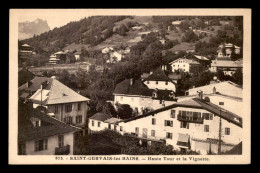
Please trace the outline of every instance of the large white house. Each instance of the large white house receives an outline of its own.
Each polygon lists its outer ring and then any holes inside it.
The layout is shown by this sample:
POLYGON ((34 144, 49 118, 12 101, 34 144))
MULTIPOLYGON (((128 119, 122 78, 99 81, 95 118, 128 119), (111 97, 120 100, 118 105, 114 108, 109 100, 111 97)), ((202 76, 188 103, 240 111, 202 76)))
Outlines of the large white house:
POLYGON ((81 133, 82 129, 74 126, 69 125, 45 114, 38 110, 34 109, 29 105, 24 104, 19 101, 18 107, 19 111, 18 116, 18 155, 70 155, 74 154, 75 141, 75 137, 76 133, 81 133))
POLYGON ((212 152, 217 153, 219 148, 218 145, 221 139, 221 150, 223 152, 229 150, 243 141, 242 130, 242 119, 241 117, 214 104, 205 100, 200 92, 198 98, 194 98, 173 104, 147 113, 140 116, 131 118, 118 123, 121 134, 130 134, 143 140, 150 141, 165 141, 167 145, 171 145, 178 150, 191 150, 199 152, 202 154, 206 154, 211 151, 212 152), (221 135, 219 133, 221 128, 221 135))
POLYGON ((44 109, 49 116, 52 116, 59 120, 67 123, 73 125, 80 127, 84 127, 86 123, 87 117, 87 113, 88 107, 87 103, 90 99, 87 98, 79 94, 63 84, 53 77, 52 80, 47 82, 44 86, 42 84, 41 88, 36 91, 29 99, 29 101, 33 103, 33 107, 36 108, 44 109))
POLYGON ((179 58, 179 59, 172 61, 170 64, 172 68, 172 72, 178 71, 182 71, 192 73, 194 68, 197 68, 202 65, 196 61, 192 60, 194 59, 179 58))

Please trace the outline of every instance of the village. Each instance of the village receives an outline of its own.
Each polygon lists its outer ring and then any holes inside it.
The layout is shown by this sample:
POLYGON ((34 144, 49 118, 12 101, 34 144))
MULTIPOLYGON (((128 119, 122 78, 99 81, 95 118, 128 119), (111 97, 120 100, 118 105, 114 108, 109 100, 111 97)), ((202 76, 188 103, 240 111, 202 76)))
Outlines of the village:
MULTIPOLYGON (((242 35, 234 36, 235 33, 239 33, 238 27, 230 20, 219 21, 220 28, 232 27, 234 32, 226 33, 233 36, 229 43, 226 35, 214 44, 196 41, 196 48, 194 43, 185 40, 189 38, 188 34, 197 32, 199 36, 192 35, 192 38, 207 38, 212 30, 205 31, 203 28, 214 28, 213 21, 203 20, 203 27, 199 24, 202 20, 195 18, 193 22, 197 24, 185 26, 186 30, 181 32, 185 22, 181 20, 177 20, 167 23, 167 27, 149 27, 150 31, 144 29, 150 24, 146 23, 130 26, 129 32, 141 31, 135 44, 130 40, 119 46, 106 45, 91 52, 82 47, 73 49, 68 46, 56 52, 52 52, 42 66, 38 63, 27 65, 38 54, 29 42, 20 44, 18 52, 19 69, 18 94, 18 155, 116 155, 120 154, 135 155, 177 155, 181 154, 190 155, 202 155, 241 154, 243 138, 243 120, 247 115, 243 115, 243 47, 234 44, 233 40, 241 39, 242 35), (183 32, 184 41, 176 41, 169 39, 164 32, 173 33, 183 32), (194 47, 175 48, 189 43, 194 47)), ((214 38, 220 37, 221 30, 214 38)))

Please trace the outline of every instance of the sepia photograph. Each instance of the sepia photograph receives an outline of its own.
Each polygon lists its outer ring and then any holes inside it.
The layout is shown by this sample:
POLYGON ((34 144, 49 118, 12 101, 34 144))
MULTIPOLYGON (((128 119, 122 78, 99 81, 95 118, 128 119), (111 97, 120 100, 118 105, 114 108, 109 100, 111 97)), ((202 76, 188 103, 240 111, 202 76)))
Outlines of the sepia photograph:
POLYGON ((8 12, 10 16, 9 73, 9 164, 176 164, 250 164, 251 144, 251 9, 245 9, 12 9, 8 12))

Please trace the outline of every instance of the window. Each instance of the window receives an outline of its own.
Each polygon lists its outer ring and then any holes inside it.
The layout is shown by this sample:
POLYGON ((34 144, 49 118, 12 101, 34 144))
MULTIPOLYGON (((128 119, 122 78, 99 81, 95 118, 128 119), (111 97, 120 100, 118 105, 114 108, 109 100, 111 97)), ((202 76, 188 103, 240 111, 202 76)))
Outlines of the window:
POLYGON ((121 125, 120 127, 120 131, 123 131, 123 127, 121 125))
POLYGON ((82 115, 78 115, 77 117, 76 115, 76 123, 81 123, 82 121, 82 115))
MULTIPOLYGON (((102 126, 101 125, 101 122, 98 122, 98 127, 102 126)), ((94 126, 94 125, 93 124, 93 126, 94 126)))
POLYGON ((64 136, 63 135, 59 135, 58 138, 58 144, 59 148, 63 147, 64 145, 64 136))
POLYGON ((204 132, 209 132, 209 125, 204 125, 204 132))
POLYGON ((55 114, 57 114, 59 110, 58 111, 58 106, 56 104, 55 109, 55 114))
POLYGON ((64 118, 65 120, 64 121, 68 124, 72 124, 73 118, 70 116, 64 118))
POLYGON ((123 97, 120 97, 120 100, 123 101, 123 97))
POLYGON ((131 101, 134 102, 134 98, 131 98, 131 101))
POLYGON ((168 85, 168 81, 167 82, 166 80, 165 85, 168 85))
POLYGON ((219 102, 219 105, 224 105, 224 102, 219 102))
POLYGON ((39 127, 40 125, 40 121, 36 121, 36 125, 34 126, 39 127))
POLYGON ((92 121, 92 125, 94 128, 94 121, 92 121))
POLYGON ((158 84, 158 81, 156 81, 156 84, 158 84))
POLYGON ((155 137, 155 130, 151 130, 151 136, 154 137, 155 137))
POLYGON ((173 121, 167 120, 165 120, 165 126, 168 126, 173 127, 173 121))
POLYGON ((108 124, 108 129, 111 129, 111 124, 108 124))
POLYGON ((149 81, 147 81, 147 84, 149 84, 149 81))
POLYGON ((172 66, 175 67, 175 65, 172 66))
POLYGON ((81 108, 81 103, 78 103, 78 109, 80 112, 81 108))
POLYGON ((171 116, 171 118, 175 118, 175 110, 171 110, 170 118, 171 116))
POLYGON ((207 120, 213 120, 213 114, 211 113, 204 113, 202 114, 204 119, 207 120))
POLYGON ((154 118, 152 118, 152 125, 155 125, 156 123, 156 119, 154 118))
POLYGON ((135 134, 137 134, 138 136, 139 132, 139 128, 137 126, 135 129, 135 134))
POLYGON ((182 66, 185 67, 185 65, 182 66))
POLYGON ((225 135, 230 135, 230 128, 225 128, 225 135))
POLYGON ((72 104, 66 104, 65 107, 65 112, 71 112, 72 110, 72 104))
POLYGON ((189 129, 189 123, 187 122, 183 122, 183 120, 180 124, 180 128, 184 128, 189 129))
POLYGON ((39 140, 35 141, 35 151, 39 151, 46 150, 48 145, 48 139, 41 139, 43 140, 39 140))
POLYGON ((166 139, 172 139, 172 133, 166 132, 166 139))

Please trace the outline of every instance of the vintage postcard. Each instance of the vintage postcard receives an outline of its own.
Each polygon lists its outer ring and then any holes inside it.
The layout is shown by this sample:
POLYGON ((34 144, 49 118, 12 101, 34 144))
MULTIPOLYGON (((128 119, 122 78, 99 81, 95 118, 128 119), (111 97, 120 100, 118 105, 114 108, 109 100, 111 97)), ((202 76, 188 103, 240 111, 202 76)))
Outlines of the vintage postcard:
POLYGON ((9 164, 251 164, 251 9, 10 9, 9 80, 9 164))

